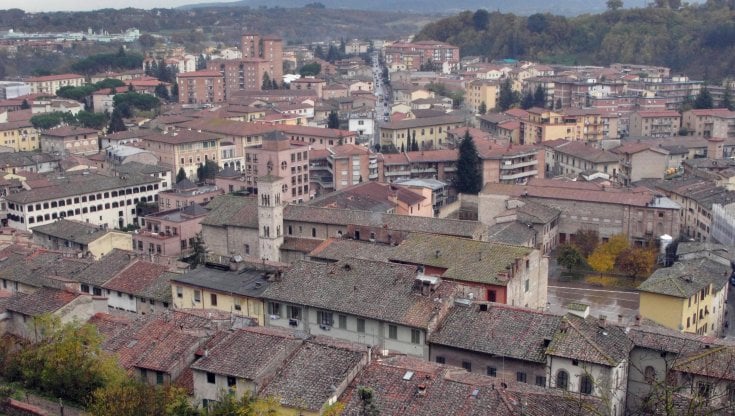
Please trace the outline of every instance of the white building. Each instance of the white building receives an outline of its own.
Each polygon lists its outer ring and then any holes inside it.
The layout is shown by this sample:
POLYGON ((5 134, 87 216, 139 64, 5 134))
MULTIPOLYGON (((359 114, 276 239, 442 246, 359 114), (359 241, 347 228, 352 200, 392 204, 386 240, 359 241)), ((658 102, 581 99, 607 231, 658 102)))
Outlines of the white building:
POLYGON ((94 173, 75 174, 49 179, 52 185, 11 194, 6 197, 8 205, 8 223, 11 227, 26 231, 35 226, 49 223, 59 218, 69 218, 98 225, 106 225, 111 228, 120 228, 137 222, 136 205, 140 202, 157 202, 159 192, 166 189, 160 184, 161 179, 146 175, 134 174, 116 176, 106 176, 94 173))

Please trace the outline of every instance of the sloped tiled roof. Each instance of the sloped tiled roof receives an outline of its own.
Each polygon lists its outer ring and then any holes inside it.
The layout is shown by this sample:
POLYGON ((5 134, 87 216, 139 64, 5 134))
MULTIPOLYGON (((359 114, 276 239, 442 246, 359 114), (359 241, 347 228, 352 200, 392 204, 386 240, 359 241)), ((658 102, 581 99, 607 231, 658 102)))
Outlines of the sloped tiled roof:
POLYGON ((105 289, 134 295, 139 297, 150 298, 166 302, 171 302, 170 282, 171 276, 167 274, 167 267, 152 263, 141 261, 137 261, 110 280, 102 285, 105 289))
POLYGON ((707 348, 692 352, 683 356, 679 357, 673 367, 674 370, 685 373, 699 375, 714 379, 720 381, 726 380, 731 381, 735 381, 735 347, 731 346, 707 346, 707 348))
POLYGON ((257 200, 254 198, 231 195, 223 195, 217 197, 208 204, 208 207, 211 211, 201 223, 203 225, 220 226, 229 225, 250 228, 257 228, 257 200))
POLYGON ((323 242, 308 255, 313 258, 332 260, 336 261, 350 257, 362 258, 367 260, 386 261, 390 258, 396 249, 396 246, 385 244, 375 243, 356 240, 343 238, 329 238, 323 242))
POLYGON ((81 244, 88 244, 106 235, 108 231, 102 227, 79 221, 63 219, 59 220, 32 228, 32 231, 55 237, 81 244))
POLYGON ((58 289, 44 287, 30 294, 17 294, 9 299, 5 306, 6 310, 29 316, 39 316, 48 313, 52 313, 65 306, 81 295, 79 293, 58 289))
POLYGON ((73 275, 74 279, 86 284, 101 286, 131 264, 134 258, 133 252, 117 249, 113 249, 112 251, 91 264, 84 269, 73 275))
POLYGON ((536 233, 534 229, 518 221, 509 221, 511 222, 497 223, 488 227, 487 241, 515 245, 526 245, 529 241, 533 243, 536 233))
POLYGON ((330 264, 301 261, 297 262, 284 275, 280 281, 272 282, 262 295, 263 298, 351 314, 377 320, 395 323, 417 328, 426 328, 440 305, 433 298, 448 299, 456 287, 450 282, 442 282, 429 298, 413 290, 417 267, 412 266, 353 258, 349 258, 330 264))
POLYGON ((633 344, 622 328, 612 325, 600 325, 599 320, 589 317, 585 319, 572 315, 565 315, 547 350, 547 354, 570 359, 612 367, 627 359, 633 344))
POLYGON ((452 280, 486 283, 505 286, 509 279, 505 275, 516 261, 532 253, 532 248, 430 234, 413 233, 401 242, 390 260, 445 269, 447 270, 441 276, 452 280))
POLYGON ((649 278, 639 285, 638 291, 653 293, 687 299, 707 286, 712 285, 716 290, 720 290, 727 283, 731 268, 709 258, 697 258, 689 260, 678 262, 669 267, 657 269, 649 278))
POLYGON ((561 322, 562 317, 538 311, 490 303, 485 311, 480 310, 480 305, 476 303, 469 306, 457 306, 453 307, 438 329, 430 336, 429 342, 450 347, 460 348, 464 350, 546 364, 546 348, 561 322))

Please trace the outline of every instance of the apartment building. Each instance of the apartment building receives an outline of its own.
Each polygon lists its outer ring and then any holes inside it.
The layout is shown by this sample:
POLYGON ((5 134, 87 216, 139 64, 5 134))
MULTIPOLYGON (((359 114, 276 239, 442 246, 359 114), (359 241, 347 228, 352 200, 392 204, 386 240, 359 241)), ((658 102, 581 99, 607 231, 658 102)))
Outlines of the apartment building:
POLYGON ((177 78, 177 82, 179 90, 179 103, 184 104, 210 104, 223 102, 225 100, 224 81, 223 75, 219 72, 211 70, 203 70, 199 71, 178 74, 177 78))
POLYGON ((40 147, 43 152, 50 153, 58 152, 63 155, 89 155, 98 153, 99 149, 98 136, 99 132, 97 130, 74 126, 64 126, 46 130, 41 134, 40 141, 40 147))
POLYGON ((209 212, 197 204, 193 204, 174 209, 170 209, 145 216, 140 222, 141 228, 132 235, 132 247, 134 251, 144 254, 150 254, 172 258, 181 258, 192 254, 197 234, 201 232, 201 227, 200 223, 209 212))
POLYGON ((666 110, 662 111, 638 111, 631 114, 630 117, 629 134, 633 137, 639 136, 646 137, 659 137, 657 138, 669 137, 678 135, 681 125, 681 116, 677 111, 671 110, 666 110))
POLYGON ((181 129, 174 129, 147 136, 142 139, 145 149, 156 155, 161 163, 170 167, 172 172, 178 172, 182 167, 186 173, 187 177, 196 178, 198 168, 210 160, 218 163, 220 154, 219 147, 219 139, 212 133, 181 129))
POLYGON ((608 151, 598 148, 587 142, 581 142, 558 140, 547 142, 546 147, 547 151, 551 156, 550 160, 547 160, 547 169, 550 176, 564 175, 574 177, 583 172, 593 171, 607 174, 611 177, 616 177, 620 170, 620 156, 608 151))
POLYGON ((207 70, 217 72, 221 74, 225 100, 229 101, 237 91, 259 91, 262 87, 264 76, 268 71, 270 67, 269 61, 259 58, 245 58, 237 60, 226 60, 220 59, 208 61, 207 70))
POLYGON ((441 42, 435 41, 421 41, 412 43, 398 42, 385 46, 384 50, 385 62, 389 67, 394 66, 400 67, 406 70, 418 71, 422 65, 430 63, 437 65, 445 72, 458 68, 460 60, 459 51, 458 47, 441 42))
POLYGON ((332 191, 339 190, 360 183, 378 179, 378 155, 371 153, 368 148, 352 144, 345 144, 329 147, 325 150, 314 150, 309 153, 309 170, 312 187, 317 195, 332 191))
POLYGON ((84 76, 77 74, 61 74, 59 75, 53 75, 27 78, 24 82, 30 85, 31 90, 31 94, 42 94, 54 96, 60 88, 69 86, 72 87, 78 87, 83 86, 86 82, 84 76))
POLYGON ((681 125, 682 129, 686 129, 688 134, 707 138, 712 137, 723 138, 735 138, 735 111, 731 111, 727 109, 691 109, 683 112, 681 125))
POLYGON ((445 115, 447 116, 430 117, 415 119, 404 120, 386 123, 380 126, 380 142, 381 146, 392 146, 399 150, 405 151, 410 149, 411 142, 414 138, 420 149, 435 149, 440 148, 446 142, 448 131, 465 125, 465 120, 463 116, 453 115, 445 115))
POLYGON ((28 119, 22 121, 15 121, 0 123, 0 145, 6 148, 13 149, 14 152, 27 151, 34 151, 40 148, 39 132, 28 119))
POLYGON ((600 112, 593 110, 569 109, 559 112, 535 107, 528 110, 528 117, 520 120, 520 132, 521 144, 533 144, 551 140, 560 139, 575 141, 598 141, 603 139, 603 124, 600 112))
POLYGON ((276 81, 281 84, 283 76, 283 40, 276 36, 267 35, 263 36, 252 33, 242 34, 241 41, 242 58, 261 58, 267 62, 267 70, 270 75, 270 79, 276 81))
POLYGON ((256 188, 258 178, 267 175, 276 175, 284 181, 280 198, 283 203, 298 202, 309 199, 311 194, 309 182, 309 147, 301 144, 292 142, 290 138, 282 132, 274 130, 263 136, 261 145, 244 148, 244 167, 243 172, 245 179, 246 186, 256 188))
POLYGON ((496 80, 486 80, 476 80, 468 82, 465 88, 465 100, 464 102, 473 113, 477 114, 483 103, 486 110, 491 110, 496 107, 500 89, 500 82, 496 80))

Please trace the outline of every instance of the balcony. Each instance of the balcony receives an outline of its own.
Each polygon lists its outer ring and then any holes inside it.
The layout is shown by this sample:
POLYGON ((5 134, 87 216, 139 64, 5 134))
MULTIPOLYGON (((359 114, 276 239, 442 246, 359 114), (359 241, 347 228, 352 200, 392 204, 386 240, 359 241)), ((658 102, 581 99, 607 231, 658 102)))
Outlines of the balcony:
POLYGON ((531 166, 535 166, 538 164, 538 160, 529 160, 531 161, 512 162, 512 160, 510 164, 506 164, 507 161, 504 161, 504 162, 500 167, 501 170, 508 170, 521 168, 531 166))
POLYGON ((501 175, 500 178, 502 180, 514 180, 518 179, 537 175, 538 171, 534 169, 535 170, 532 170, 524 171, 512 174, 501 175))
POLYGON ((179 235, 177 235, 170 233, 162 232, 164 231, 158 232, 154 232, 146 230, 137 230, 134 237, 142 241, 146 241, 150 239, 153 240, 165 240, 173 238, 179 239, 179 235))
POLYGON ((334 181, 332 176, 312 176, 311 178, 311 182, 319 185, 323 187, 329 187, 329 188, 333 187, 334 181))

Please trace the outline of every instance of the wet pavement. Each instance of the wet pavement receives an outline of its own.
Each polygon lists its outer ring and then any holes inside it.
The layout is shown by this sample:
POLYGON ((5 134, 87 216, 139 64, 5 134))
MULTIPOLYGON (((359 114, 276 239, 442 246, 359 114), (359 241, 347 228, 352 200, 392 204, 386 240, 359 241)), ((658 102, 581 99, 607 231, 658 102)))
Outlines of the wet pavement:
POLYGON ((603 314, 609 322, 633 323, 639 310, 639 294, 636 292, 577 287, 555 286, 550 282, 548 289, 548 310, 553 313, 563 314, 567 312, 566 305, 573 302, 585 304, 590 307, 589 316, 598 317, 603 314))

